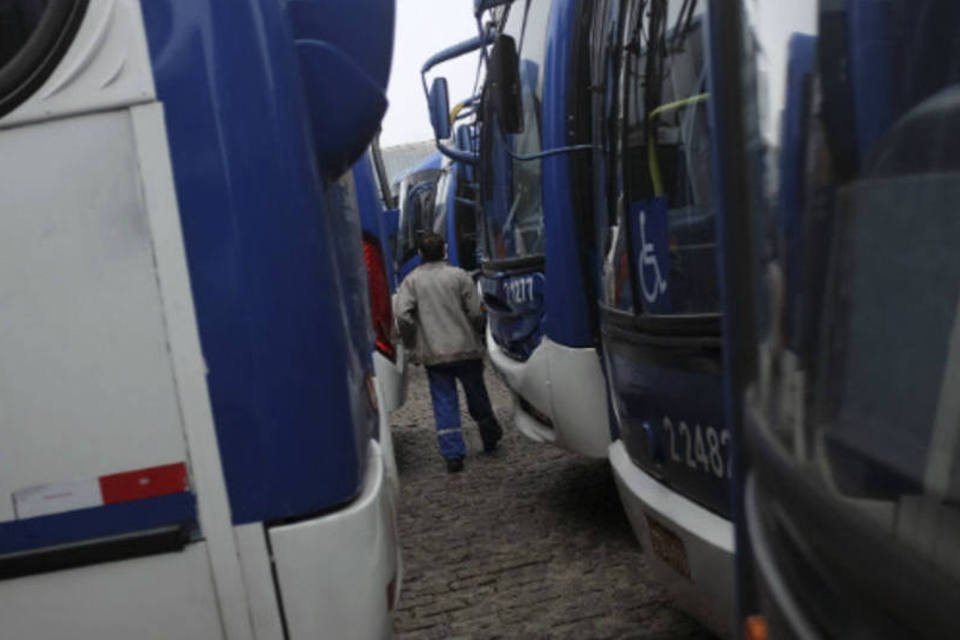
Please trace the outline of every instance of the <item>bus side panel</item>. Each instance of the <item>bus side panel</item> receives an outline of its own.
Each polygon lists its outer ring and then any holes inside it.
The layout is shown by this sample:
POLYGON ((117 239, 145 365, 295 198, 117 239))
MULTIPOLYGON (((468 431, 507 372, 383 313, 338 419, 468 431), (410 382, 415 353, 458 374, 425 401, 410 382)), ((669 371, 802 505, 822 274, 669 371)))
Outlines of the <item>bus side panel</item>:
POLYGON ((168 640, 172 638, 221 638, 225 635, 220 623, 219 606, 211 579, 206 543, 195 543, 181 552, 106 563, 71 571, 48 573, 0 582, 0 637, 9 638, 56 640, 136 638, 140 640, 168 640))
POLYGON ((15 519, 12 493, 46 484, 65 483, 188 460, 172 370, 148 218, 140 191, 140 175, 129 112, 114 111, 5 130, 0 138, 0 173, 3 177, 4 229, 0 237, 0 381, 0 403, 4 424, 3 461, 0 465, 0 522, 15 519))
POLYGON ((238 0, 231 2, 156 0, 143 5, 158 96, 165 106, 176 185, 203 350, 209 369, 209 387, 235 524, 303 516, 346 503, 360 492, 370 432, 357 433, 370 427, 353 413, 365 400, 364 372, 352 358, 331 234, 324 205, 324 187, 315 164, 292 37, 280 4, 266 0, 238 0))

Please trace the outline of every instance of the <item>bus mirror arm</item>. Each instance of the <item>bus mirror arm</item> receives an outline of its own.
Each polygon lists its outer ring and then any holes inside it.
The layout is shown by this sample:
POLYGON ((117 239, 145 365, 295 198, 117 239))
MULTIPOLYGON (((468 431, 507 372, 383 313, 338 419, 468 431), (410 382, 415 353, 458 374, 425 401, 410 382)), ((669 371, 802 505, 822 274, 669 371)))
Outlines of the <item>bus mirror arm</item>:
POLYGON ((505 152, 512 160, 520 162, 528 162, 540 160, 545 158, 563 154, 579 152, 591 150, 604 151, 602 147, 596 146, 592 144, 585 144, 559 147, 542 151, 532 154, 518 154, 513 151, 511 142, 503 132, 500 132, 502 145, 505 152))
POLYGON ((426 89, 426 82, 425 77, 429 71, 440 64, 459 57, 476 51, 486 45, 491 44, 494 40, 494 33, 491 29, 485 33, 451 46, 431 56, 424 64, 421 70, 424 86, 426 89))
MULTIPOLYGON (((442 63, 473 52, 484 47, 493 41, 494 34, 491 30, 474 38, 456 44, 431 56, 424 64, 421 70, 422 87, 427 101, 437 149, 444 155, 454 160, 470 164, 478 164, 479 160, 478 155, 450 148, 443 141, 451 137, 452 131, 447 83, 445 78, 436 78, 428 88, 427 75, 433 68, 442 63)), ((471 101, 470 106, 475 106, 471 101)))

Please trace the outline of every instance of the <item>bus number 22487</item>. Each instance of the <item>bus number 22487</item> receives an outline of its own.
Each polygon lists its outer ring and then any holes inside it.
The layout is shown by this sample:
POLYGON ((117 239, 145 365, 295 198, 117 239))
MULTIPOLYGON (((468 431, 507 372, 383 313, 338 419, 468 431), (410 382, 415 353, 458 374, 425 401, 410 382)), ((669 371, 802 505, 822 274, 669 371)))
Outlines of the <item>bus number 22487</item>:
POLYGON ((717 478, 730 477, 731 471, 727 452, 730 435, 727 429, 718 430, 711 426, 702 427, 699 423, 691 427, 682 419, 676 426, 668 416, 663 418, 663 428, 669 437, 671 459, 674 463, 684 464, 692 469, 715 475, 717 478))

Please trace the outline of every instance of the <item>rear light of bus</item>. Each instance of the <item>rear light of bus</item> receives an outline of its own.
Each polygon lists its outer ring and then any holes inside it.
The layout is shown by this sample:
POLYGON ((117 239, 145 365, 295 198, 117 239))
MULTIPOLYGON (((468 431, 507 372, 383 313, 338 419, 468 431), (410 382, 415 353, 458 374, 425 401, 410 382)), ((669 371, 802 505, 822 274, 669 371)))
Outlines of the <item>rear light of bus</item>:
POLYGON ((375 338, 375 345, 377 350, 391 360, 395 360, 395 348, 391 339, 393 322, 390 293, 383 255, 379 245, 374 239, 364 236, 363 241, 363 255, 368 274, 368 283, 372 320, 375 338))

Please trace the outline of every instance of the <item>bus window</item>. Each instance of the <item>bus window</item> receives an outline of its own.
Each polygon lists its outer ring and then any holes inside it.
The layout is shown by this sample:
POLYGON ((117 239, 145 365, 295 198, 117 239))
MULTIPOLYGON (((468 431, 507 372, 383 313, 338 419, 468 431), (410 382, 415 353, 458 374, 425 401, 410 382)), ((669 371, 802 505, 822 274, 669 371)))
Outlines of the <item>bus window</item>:
POLYGON ((0 0, 0 116, 10 112, 40 87, 62 58, 80 22, 86 6, 87 0, 0 0))
POLYGON ((660 4, 641 16, 636 10, 628 22, 622 82, 622 103, 626 121, 619 154, 625 194, 624 208, 632 244, 632 259, 637 297, 645 313, 653 315, 707 314, 720 312, 716 270, 716 245, 712 191, 711 153, 703 25, 701 17, 704 3, 694 3, 695 11, 686 12, 687 3, 660 4), (647 42, 661 43, 653 48, 647 42))

